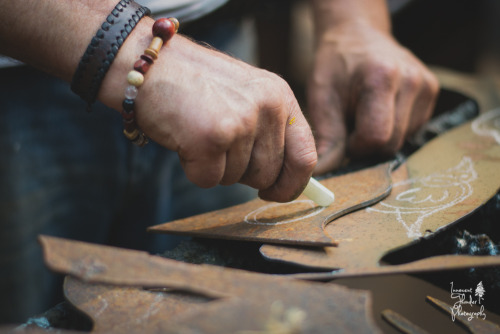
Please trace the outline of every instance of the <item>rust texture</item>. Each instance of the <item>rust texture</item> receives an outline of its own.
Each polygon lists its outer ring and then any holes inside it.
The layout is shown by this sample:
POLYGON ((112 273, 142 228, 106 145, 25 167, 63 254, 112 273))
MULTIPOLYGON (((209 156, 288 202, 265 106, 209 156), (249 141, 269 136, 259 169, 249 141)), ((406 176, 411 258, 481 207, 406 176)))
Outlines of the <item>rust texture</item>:
MULTIPOLYGON (((471 317, 459 314, 455 314, 455 320, 459 322, 461 325, 466 327, 472 334, 496 334, 500 333, 500 327, 496 324, 488 320, 475 317, 471 317)), ((434 297, 428 296, 427 299, 431 304, 448 315, 452 314, 453 307, 442 301, 434 297)))
POLYGON ((196 312, 212 299, 194 295, 168 292, 147 291, 141 288, 87 283, 67 275, 65 279, 63 288, 66 299, 93 320, 93 332, 112 333, 133 333, 148 332, 146 328, 155 329, 166 332, 169 326, 169 321, 189 310, 196 312))
POLYGON ((371 312, 371 298, 368 292, 353 290, 331 283, 314 283, 287 278, 207 265, 193 265, 150 255, 143 252, 96 245, 41 235, 39 239, 43 247, 45 264, 54 271, 76 277, 86 283, 71 279, 66 279, 65 292, 69 300, 93 319, 95 325, 94 329, 100 332, 123 332, 124 328, 141 328, 143 332, 175 333, 276 333, 273 328, 289 328, 282 333, 323 333, 335 328, 337 333, 379 333, 371 312), (172 298, 172 290, 203 297, 203 307, 190 308, 194 297, 172 298), (155 289, 146 292, 141 288, 155 289), (161 288, 171 289, 161 293, 161 288), (226 315, 221 322, 220 314, 226 315))
POLYGON ((497 193, 500 185, 500 110, 495 110, 438 137, 415 153, 402 165, 392 173, 393 185, 391 194, 385 199, 368 208, 343 216, 329 224, 324 231, 338 242, 338 247, 327 247, 315 249, 303 249, 271 245, 263 245, 260 252, 267 258, 313 267, 333 269, 340 268, 373 268, 379 266, 380 259, 391 251, 429 237, 444 230, 479 208, 497 193))
POLYGON ((335 235, 325 234, 324 229, 327 224, 337 218, 353 211, 370 205, 384 198, 390 193, 391 185, 390 169, 393 163, 385 163, 362 171, 330 178, 320 182, 335 193, 335 203, 327 207, 319 207, 303 196, 289 203, 272 203, 257 199, 240 205, 155 226, 148 228, 149 232, 186 235, 200 237, 254 241, 281 244, 327 246, 336 245, 335 235))

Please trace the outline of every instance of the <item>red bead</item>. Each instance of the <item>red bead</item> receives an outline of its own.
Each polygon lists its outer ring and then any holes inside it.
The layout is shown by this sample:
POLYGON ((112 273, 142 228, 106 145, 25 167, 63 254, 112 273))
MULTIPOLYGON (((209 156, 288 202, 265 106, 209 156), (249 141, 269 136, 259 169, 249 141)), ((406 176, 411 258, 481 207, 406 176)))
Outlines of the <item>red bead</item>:
POLYGON ((135 70, 143 74, 145 74, 149 69, 151 65, 150 63, 143 59, 140 59, 135 62, 133 67, 134 69, 135 70))
POLYGON ((145 61, 149 63, 150 65, 154 63, 154 59, 150 56, 146 54, 142 54, 140 58, 145 61))
POLYGON ((134 111, 130 111, 122 110, 121 114, 124 121, 126 121, 131 122, 135 120, 135 113, 134 111))
POLYGON ((165 44, 175 33, 175 24, 170 20, 166 18, 162 18, 157 20, 156 20, 154 24, 152 29, 153 33, 153 35, 161 38, 164 42, 165 44))

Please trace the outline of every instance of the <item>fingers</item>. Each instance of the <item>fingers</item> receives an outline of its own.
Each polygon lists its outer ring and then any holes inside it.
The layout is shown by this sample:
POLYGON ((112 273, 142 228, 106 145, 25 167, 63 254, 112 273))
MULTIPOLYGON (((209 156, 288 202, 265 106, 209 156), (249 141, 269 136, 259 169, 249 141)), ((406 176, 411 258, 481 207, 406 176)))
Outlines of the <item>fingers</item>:
POLYGON ((411 135, 415 133, 421 126, 431 118, 438 96, 440 88, 438 79, 436 77, 432 72, 426 71, 424 74, 424 81, 421 89, 414 103, 409 126, 408 130, 408 134, 411 135))
POLYGON ((361 87, 358 92, 356 99, 354 120, 355 124, 354 129, 349 138, 349 153, 354 156, 361 156, 372 155, 379 152, 388 144, 392 137, 395 125, 395 97, 397 92, 398 84, 396 69, 392 68, 386 64, 378 64, 372 68, 368 68, 359 75, 363 78, 361 87))
POLYGON ((282 105, 278 107, 268 108, 264 107, 260 112, 257 133, 247 168, 243 176, 239 182, 257 189, 265 189, 273 185, 280 173, 284 158, 285 134, 286 121, 288 114, 284 109, 282 105))
POLYGON ((285 133, 284 159, 280 173, 275 183, 270 187, 264 190, 259 190, 259 195, 262 199, 280 202, 286 202, 294 199, 301 194, 308 181, 317 162, 317 154, 315 149, 314 140, 312 133, 305 118, 300 111, 292 112, 290 120, 296 120, 287 122, 285 133))
POLYGON ((355 128, 349 139, 349 152, 355 156, 368 156, 376 154, 389 155, 394 154, 402 147, 407 136, 413 133, 429 119, 433 110, 439 88, 438 82, 432 74, 427 70, 422 66, 412 66, 402 69, 390 68, 376 72, 376 78, 367 74, 363 87, 358 98, 358 103, 356 107, 355 128))
POLYGON ((314 175, 320 175, 339 167, 345 155, 347 130, 346 131, 345 120, 338 93, 330 85, 324 86, 316 85, 310 81, 308 88, 308 109, 314 133, 318 157, 318 162, 314 170, 314 175))
MULTIPOLYGON (((214 187, 222 181, 225 175, 228 152, 234 144, 234 134, 229 131, 223 131, 221 127, 214 126, 208 126, 204 128, 200 127, 195 127, 196 131, 191 137, 185 139, 180 145, 178 149, 178 153, 181 164, 188 179, 199 187, 206 188, 214 187)), ((234 159, 231 155, 230 159, 234 159)), ((235 148, 239 147, 236 144, 235 148)))
POLYGON ((254 146, 253 140, 254 136, 252 133, 241 138, 237 139, 227 152, 225 162, 224 175, 219 183, 222 185, 230 185, 238 182, 242 180, 243 176, 247 169, 248 164, 250 163, 252 151, 254 146))

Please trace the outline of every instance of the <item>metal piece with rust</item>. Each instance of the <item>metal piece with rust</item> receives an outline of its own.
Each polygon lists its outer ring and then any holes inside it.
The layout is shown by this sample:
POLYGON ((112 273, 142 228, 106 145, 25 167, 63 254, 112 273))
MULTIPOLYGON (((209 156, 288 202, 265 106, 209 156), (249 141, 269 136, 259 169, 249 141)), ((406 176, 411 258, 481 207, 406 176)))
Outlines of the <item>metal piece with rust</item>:
POLYGON ((141 288, 88 283, 67 275, 64 281, 64 295, 69 302, 91 318, 93 322, 92 332, 111 333, 150 333, 152 328, 157 332, 168 332, 171 320, 189 310, 194 312, 208 304, 212 299, 196 295, 171 292, 148 291, 141 288))
POLYGON ((333 269, 344 268, 373 268, 378 266, 381 258, 392 250, 411 244, 440 232, 468 215, 485 203, 496 194, 500 187, 500 108, 484 115, 435 139, 414 154, 392 174, 393 186, 391 194, 385 199, 366 209, 346 215, 327 225, 325 231, 338 242, 338 246, 319 249, 296 249, 289 247, 265 245, 261 248, 261 252, 266 258, 299 264, 304 266, 333 269))
POLYGON ((178 262, 141 252, 91 244, 52 237, 43 236, 39 239, 42 245, 47 266, 57 272, 71 275, 85 281, 85 285, 71 278, 66 281, 65 289, 67 297, 77 307, 88 314, 95 321, 95 328, 101 331, 119 332, 124 328, 141 328, 143 332, 174 333, 264 333, 274 326, 283 327, 300 325, 300 333, 323 333, 335 328, 337 333, 379 333, 371 312, 371 299, 368 292, 353 290, 334 284, 316 283, 207 265, 195 265, 178 262), (171 290, 204 296, 204 307, 188 308, 193 300, 172 300, 171 290), (275 313, 275 304, 280 302, 282 312, 275 313), (158 288, 172 289, 163 294, 159 292, 158 288), (142 291, 143 287, 156 289, 152 291, 142 291))
POLYGON ((430 334, 418 326, 414 324, 404 317, 398 313, 389 309, 385 309, 387 310, 382 311, 382 318, 403 333, 410 334, 430 334))
MULTIPOLYGON (((471 316, 470 314, 467 315, 458 313, 458 309, 436 298, 427 295, 427 301, 440 310, 448 314, 453 316, 453 321, 457 320, 460 324, 464 326, 473 334, 496 334, 500 333, 500 327, 496 324, 492 322, 485 319, 478 319, 475 315, 471 316)), ((479 310, 478 308, 478 314, 482 309, 484 315, 484 307, 479 310)))
POLYGON ((147 231, 159 233, 179 234, 200 237, 254 241, 281 244, 320 246, 331 246, 336 244, 335 235, 326 235, 324 231, 326 225, 341 216, 379 201, 389 194, 391 187, 390 169, 393 163, 387 163, 357 172, 323 180, 322 184, 335 193, 335 202, 327 207, 316 206, 313 201, 307 199, 303 196, 289 203, 272 203, 257 199, 241 205, 151 227, 147 231))
POLYGON ((479 256, 457 255, 442 255, 415 261, 399 265, 394 265, 378 266, 371 268, 349 268, 330 272, 314 273, 308 273, 292 274, 287 276, 299 279, 321 281, 328 281, 333 279, 342 278, 360 277, 389 275, 400 274, 406 274, 425 273, 441 271, 466 269, 472 267, 476 268, 500 266, 500 256, 479 256))

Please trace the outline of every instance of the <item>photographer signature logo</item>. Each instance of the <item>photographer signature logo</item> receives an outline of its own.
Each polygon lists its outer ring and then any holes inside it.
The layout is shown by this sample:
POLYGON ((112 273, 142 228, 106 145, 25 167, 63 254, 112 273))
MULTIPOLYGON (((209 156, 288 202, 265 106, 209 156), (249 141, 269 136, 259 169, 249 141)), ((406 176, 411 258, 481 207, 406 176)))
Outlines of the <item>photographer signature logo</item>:
POLYGON ((470 321, 475 318, 486 320, 486 315, 484 312, 484 306, 480 302, 484 300, 485 292, 482 281, 477 284, 476 288, 468 288, 464 289, 460 288, 455 288, 453 282, 451 282, 451 298, 456 301, 451 308, 451 317, 454 322, 456 316, 461 316, 466 317, 468 321, 470 321), (479 311, 472 309, 479 307, 479 311))

